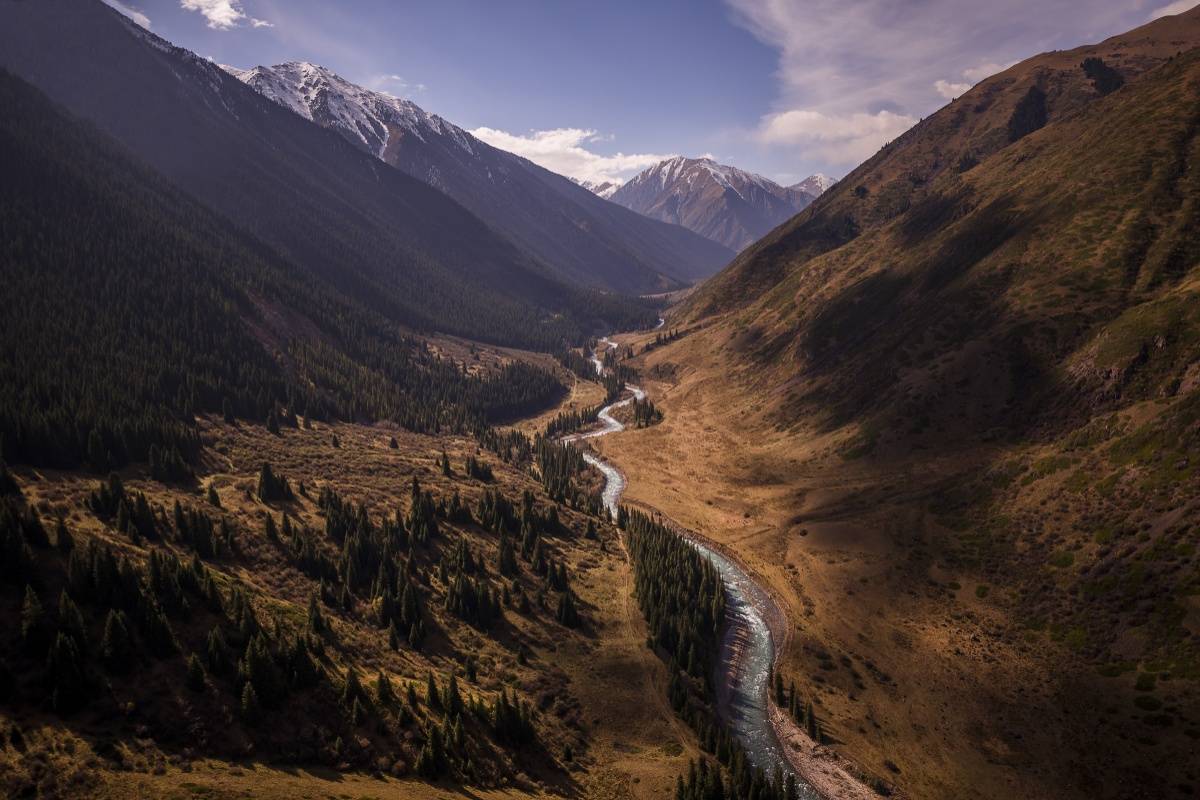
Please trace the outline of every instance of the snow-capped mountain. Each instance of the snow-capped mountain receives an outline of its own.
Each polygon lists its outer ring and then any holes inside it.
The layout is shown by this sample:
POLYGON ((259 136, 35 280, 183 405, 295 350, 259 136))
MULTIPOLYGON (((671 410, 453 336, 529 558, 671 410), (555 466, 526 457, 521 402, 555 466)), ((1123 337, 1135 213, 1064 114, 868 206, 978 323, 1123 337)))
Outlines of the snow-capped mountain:
POLYGON ((478 140, 460 128, 406 100, 381 92, 370 90, 349 82, 325 67, 307 62, 288 62, 271 67, 259 66, 246 71, 222 64, 224 69, 265 96, 324 127, 336 130, 377 157, 385 158, 388 146, 398 136, 410 134, 424 141, 430 137, 445 137, 470 153, 478 140))
POLYGON ((825 192, 836 183, 836 180, 820 173, 817 173, 789 187, 794 190, 802 192, 811 196, 815 199, 825 192))
POLYGON ((303 61, 245 70, 226 66, 225 70, 266 97, 325 128, 336 131, 355 146, 410 175, 446 193, 556 272, 578 284, 634 293, 663 290, 709 276, 725 264, 733 253, 681 227, 660 223, 601 200, 608 187, 598 187, 595 192, 516 155, 491 146, 461 128, 407 100, 356 85, 324 67, 303 61))
POLYGON ((609 200, 617 190, 621 188, 622 184, 617 182, 609 181, 605 181, 597 182, 572 178, 579 185, 596 195, 609 200))
POLYGON ((741 250, 811 203, 814 195, 782 186, 764 177, 704 158, 693 159, 680 156, 663 161, 635 176, 612 194, 611 201, 651 217, 683 226, 735 250, 741 250))

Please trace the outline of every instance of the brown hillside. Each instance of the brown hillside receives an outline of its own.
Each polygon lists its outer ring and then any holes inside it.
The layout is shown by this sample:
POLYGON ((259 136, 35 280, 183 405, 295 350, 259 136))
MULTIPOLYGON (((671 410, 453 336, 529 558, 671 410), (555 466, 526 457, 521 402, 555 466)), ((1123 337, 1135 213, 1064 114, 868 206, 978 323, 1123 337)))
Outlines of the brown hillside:
POLYGON ((1187 797, 1200 785, 1193 755, 1200 732, 1200 568, 1197 563, 1200 442, 1200 168, 1200 11, 1191 11, 1090 47, 1038 56, 987 80, 891 144, 686 300, 671 322, 692 332, 642 358, 652 397, 667 416, 655 429, 609 438, 602 447, 630 473, 630 495, 735 548, 785 597, 797 626, 785 655, 785 671, 816 696, 843 753, 919 797, 1187 797), (1102 96, 1080 65, 1094 55, 1119 72, 1125 85, 1102 96), (1046 125, 1009 124, 1034 84, 1045 94, 1046 125))

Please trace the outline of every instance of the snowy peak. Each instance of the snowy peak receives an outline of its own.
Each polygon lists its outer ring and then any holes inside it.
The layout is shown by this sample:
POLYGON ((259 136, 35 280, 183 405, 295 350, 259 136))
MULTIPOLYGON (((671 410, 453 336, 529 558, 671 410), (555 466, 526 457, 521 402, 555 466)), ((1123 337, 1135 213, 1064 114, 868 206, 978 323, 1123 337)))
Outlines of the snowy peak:
POLYGON ((428 113, 410 101, 353 84, 325 67, 307 62, 287 62, 270 67, 260 66, 245 70, 223 65, 222 68, 266 97, 323 126, 336 130, 352 142, 378 157, 382 158, 393 136, 398 133, 408 133, 424 141, 431 136, 447 137, 470 154, 479 143, 469 134, 436 115, 428 113))
POLYGON ((485 143, 459 127, 405 99, 357 85, 321 65, 294 61, 249 69, 223 67, 224 71, 266 98, 339 135, 364 152, 447 195, 573 284, 635 294, 672 288, 708 276, 728 261, 730 251, 692 232, 663 225, 605 202, 617 185, 587 186, 596 196, 578 190, 563 177, 550 172, 521 157, 485 143))
POLYGON ((781 186, 768 178, 717 162, 710 157, 692 158, 676 156, 644 170, 612 194, 613 201, 651 217, 683 226, 736 250, 742 249, 803 208, 814 199, 816 195, 781 186))
POLYGON ((621 188, 622 184, 618 182, 608 181, 602 181, 598 182, 571 178, 571 180, 599 197, 606 199, 610 199, 617 190, 621 188))
POLYGON ((802 181, 791 186, 790 188, 797 191, 803 192, 815 198, 821 195, 836 183, 835 180, 821 173, 817 173, 810 176, 802 181))

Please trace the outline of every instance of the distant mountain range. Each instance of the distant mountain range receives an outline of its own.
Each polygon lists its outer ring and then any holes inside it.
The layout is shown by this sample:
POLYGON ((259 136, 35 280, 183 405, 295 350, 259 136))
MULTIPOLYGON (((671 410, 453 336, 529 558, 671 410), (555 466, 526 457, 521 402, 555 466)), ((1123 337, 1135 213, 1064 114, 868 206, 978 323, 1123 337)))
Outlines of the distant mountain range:
POLYGON ((576 284, 627 293, 643 293, 677 288, 713 274, 733 257, 732 251, 676 225, 666 225, 600 200, 608 187, 600 186, 595 192, 516 155, 498 149, 410 101, 353 84, 322 66, 301 61, 245 70, 227 66, 223 68, 253 89, 302 117, 334 131, 361 150, 446 193, 562 277, 576 284))
POLYGON ((611 181, 600 181, 598 182, 585 180, 571 179, 584 188, 605 199, 611 199, 612 195, 621 187, 622 183, 611 181))
POLYGON ((619 187, 607 183, 590 189, 616 203, 646 216, 684 227, 736 251, 743 249, 807 206, 832 183, 826 176, 815 175, 792 187, 784 187, 764 177, 704 158, 674 157, 650 167, 619 187))
POLYGON ((812 175, 800 182, 792 185, 788 188, 813 196, 811 197, 818 197, 833 186, 836 182, 834 179, 820 173, 812 175))

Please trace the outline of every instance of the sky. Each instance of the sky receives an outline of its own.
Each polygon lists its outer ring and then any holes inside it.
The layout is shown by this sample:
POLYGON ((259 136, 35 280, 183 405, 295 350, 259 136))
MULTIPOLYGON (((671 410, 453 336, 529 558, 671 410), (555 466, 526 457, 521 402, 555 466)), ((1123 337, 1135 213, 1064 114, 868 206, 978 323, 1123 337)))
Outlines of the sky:
POLYGON ((218 62, 244 68, 298 59, 322 64, 356 83, 409 99, 499 147, 519 153, 551 169, 585 181, 624 180, 670 155, 708 156, 789 185, 817 172, 839 178, 877 149, 981 79, 1035 53, 1095 42, 1163 15, 1188 10, 1196 0, 611 0, 601 3, 578 0, 341 0, 104 0, 163 37, 218 62))

